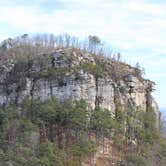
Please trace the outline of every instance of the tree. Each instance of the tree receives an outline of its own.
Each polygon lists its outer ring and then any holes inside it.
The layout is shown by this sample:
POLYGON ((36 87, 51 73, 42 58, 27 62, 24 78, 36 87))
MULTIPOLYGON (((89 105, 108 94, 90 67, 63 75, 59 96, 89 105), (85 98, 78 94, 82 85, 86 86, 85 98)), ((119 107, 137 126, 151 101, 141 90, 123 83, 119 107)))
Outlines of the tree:
POLYGON ((37 155, 43 165, 50 166, 63 166, 62 160, 62 156, 60 151, 57 147, 56 149, 54 145, 52 142, 48 141, 47 142, 40 144, 39 148, 38 149, 38 153, 37 155))
POLYGON ((144 75, 145 75, 145 69, 141 67, 139 63, 137 62, 135 66, 135 68, 136 76, 141 77, 144 75))
POLYGON ((112 118, 110 111, 109 111, 105 109, 103 109, 99 107, 97 107, 93 112, 91 118, 91 129, 95 131, 98 139, 98 137, 100 137, 104 138, 105 136, 109 137, 111 133, 112 129, 113 129, 115 124, 113 119, 112 118))
POLYGON ((125 121, 125 114, 122 110, 121 104, 119 103, 116 104, 115 113, 116 127, 116 131, 118 135, 120 133, 121 135, 124 131, 125 121))
POLYGON ((132 165, 137 166, 146 166, 146 161, 144 157, 138 154, 131 153, 133 154, 127 154, 125 157, 126 162, 127 166, 134 166, 132 165))
POLYGON ((158 133, 155 125, 156 123, 155 124, 156 119, 155 114, 153 108, 148 108, 148 110, 144 113, 143 122, 143 127, 145 131, 145 139, 144 141, 148 143, 152 143, 151 144, 155 142, 156 139, 158 139, 158 133))
MULTIPOLYGON (((41 101, 32 104, 33 114, 33 120, 34 118, 35 122, 39 122, 41 128, 43 128, 43 132, 47 126, 49 129, 49 137, 53 142, 53 127, 54 125, 58 125, 59 121, 59 114, 61 110, 61 107, 60 102, 53 97, 51 97, 51 98, 43 102, 39 102, 41 101)), ((46 133, 43 135, 47 136, 46 133)))
POLYGON ((92 154, 96 151, 96 147, 94 143, 92 141, 88 140, 86 134, 83 132, 79 132, 79 135, 74 146, 73 146, 71 150, 73 155, 74 155, 74 158, 75 156, 77 160, 78 158, 78 162, 80 166, 81 166, 81 162, 83 158, 87 157, 92 154))
POLYGON ((96 36, 91 36, 91 35, 88 37, 89 41, 89 48, 92 53, 96 53, 97 52, 97 48, 101 43, 101 42, 100 38, 96 36))
POLYGON ((64 102, 63 105, 61 112, 59 113, 60 125, 69 129, 74 130, 76 135, 77 135, 78 131, 85 131, 87 129, 88 123, 88 112, 89 112, 87 103, 83 100, 77 101, 68 100, 64 102))

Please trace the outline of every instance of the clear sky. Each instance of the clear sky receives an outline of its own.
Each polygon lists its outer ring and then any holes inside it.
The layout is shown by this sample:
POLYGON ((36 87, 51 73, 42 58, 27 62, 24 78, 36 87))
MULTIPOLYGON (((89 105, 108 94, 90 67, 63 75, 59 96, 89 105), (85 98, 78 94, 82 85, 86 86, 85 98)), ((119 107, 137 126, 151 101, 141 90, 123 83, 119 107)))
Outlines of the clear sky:
POLYGON ((0 40, 11 37, 27 33, 29 34, 38 33, 45 33, 45 32, 58 34, 61 33, 66 32, 72 35, 80 37, 85 37, 89 35, 97 35, 111 45, 113 49, 121 52, 122 56, 128 63, 133 64, 139 62, 146 71, 146 77, 156 82, 156 91, 154 95, 160 107, 166 107, 165 97, 166 95, 166 21, 166 0, 0 0, 0 40))

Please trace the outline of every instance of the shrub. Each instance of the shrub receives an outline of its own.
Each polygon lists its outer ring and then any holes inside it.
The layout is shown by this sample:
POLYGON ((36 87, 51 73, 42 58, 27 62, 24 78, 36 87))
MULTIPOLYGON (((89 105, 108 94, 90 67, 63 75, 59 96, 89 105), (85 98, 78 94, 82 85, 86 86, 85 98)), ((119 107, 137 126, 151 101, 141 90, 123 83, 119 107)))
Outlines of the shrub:
POLYGON ((125 159, 127 166, 134 166, 132 165, 137 166, 146 166, 146 161, 144 157, 138 154, 129 154, 125 156, 125 159))

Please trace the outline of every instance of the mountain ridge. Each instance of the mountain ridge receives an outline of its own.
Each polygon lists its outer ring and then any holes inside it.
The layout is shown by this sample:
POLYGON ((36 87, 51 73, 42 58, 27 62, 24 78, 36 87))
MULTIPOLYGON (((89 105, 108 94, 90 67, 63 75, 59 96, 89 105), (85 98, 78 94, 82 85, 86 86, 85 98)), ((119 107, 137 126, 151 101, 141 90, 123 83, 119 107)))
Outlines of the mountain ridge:
MULTIPOLYGON (((110 165, 115 164, 119 165, 127 162, 131 164, 137 163, 137 165, 141 165, 145 164, 144 153, 144 145, 153 143, 158 137, 161 125, 161 116, 157 104, 151 94, 154 88, 154 82, 143 78, 139 67, 133 67, 120 61, 120 58, 109 58, 102 55, 97 49, 99 42, 98 38, 91 36, 89 44, 89 51, 76 47, 71 47, 67 39, 59 43, 58 48, 50 47, 52 43, 45 46, 46 44, 32 43, 24 35, 16 44, 10 39, 5 46, 2 43, 1 52, 1 63, 3 64, 0 68, 0 83, 1 125, 3 136, 8 138, 9 144, 9 151, 6 151, 6 145, 1 151, 4 156, 9 156, 10 163, 20 163, 24 161, 13 158, 13 154, 8 153, 16 151, 15 155, 24 159, 25 163, 28 163, 24 154, 28 143, 32 148, 36 162, 44 165, 53 166, 57 164, 54 161, 60 162, 58 166, 65 165, 65 160, 67 160, 67 165, 96 165, 110 165), (13 145, 18 144, 24 152, 23 155, 17 152, 18 148, 13 145), (19 135, 23 142, 19 144, 19 135), (137 150, 143 152, 140 156, 137 150), (85 155, 89 153, 89 158, 85 155), (9 126, 4 130, 6 125, 9 126), (55 154, 58 154, 58 159, 55 154), (44 153, 46 150, 48 154, 44 153)), ((5 145, 3 137, 0 144, 5 145)), ((27 149, 31 154, 31 149, 27 149)))

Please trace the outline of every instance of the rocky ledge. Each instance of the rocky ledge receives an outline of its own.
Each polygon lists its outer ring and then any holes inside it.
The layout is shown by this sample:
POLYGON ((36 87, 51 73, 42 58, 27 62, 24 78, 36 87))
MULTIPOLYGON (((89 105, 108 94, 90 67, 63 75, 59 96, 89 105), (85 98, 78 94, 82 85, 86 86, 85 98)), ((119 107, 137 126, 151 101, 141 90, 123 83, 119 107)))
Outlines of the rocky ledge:
POLYGON ((12 102, 19 105, 25 97, 36 99, 45 100, 52 96, 60 100, 71 98, 75 100, 85 99, 93 108, 97 106, 108 109, 112 114, 114 116, 116 104, 121 104, 124 111, 129 108, 140 109, 146 111, 151 106, 155 111, 157 119, 156 126, 160 127, 160 115, 157 104, 151 94, 154 84, 153 82, 142 78, 140 70, 127 64, 108 58, 101 56, 97 56, 77 49, 68 48, 64 49, 59 49, 49 54, 42 54, 34 57, 20 58, 16 60, 10 60, 0 66, 0 103, 2 106, 12 102))

